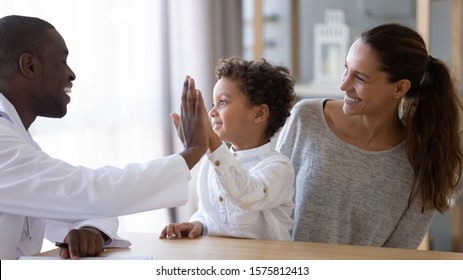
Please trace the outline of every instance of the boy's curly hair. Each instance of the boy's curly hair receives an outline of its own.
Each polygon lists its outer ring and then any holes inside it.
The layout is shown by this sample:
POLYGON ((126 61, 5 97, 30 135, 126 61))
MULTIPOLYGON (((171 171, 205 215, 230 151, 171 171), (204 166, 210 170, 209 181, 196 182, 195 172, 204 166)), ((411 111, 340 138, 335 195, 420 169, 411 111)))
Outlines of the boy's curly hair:
POLYGON ((232 58, 220 59, 215 71, 217 79, 224 77, 237 82, 239 87, 248 98, 251 105, 259 105, 266 104, 269 108, 269 117, 268 126, 265 132, 265 136, 269 139, 285 124, 286 119, 290 116, 290 112, 295 98, 294 88, 295 80, 289 73, 288 67, 280 66, 273 66, 264 59, 249 61, 243 59, 239 57, 230 57, 232 58))

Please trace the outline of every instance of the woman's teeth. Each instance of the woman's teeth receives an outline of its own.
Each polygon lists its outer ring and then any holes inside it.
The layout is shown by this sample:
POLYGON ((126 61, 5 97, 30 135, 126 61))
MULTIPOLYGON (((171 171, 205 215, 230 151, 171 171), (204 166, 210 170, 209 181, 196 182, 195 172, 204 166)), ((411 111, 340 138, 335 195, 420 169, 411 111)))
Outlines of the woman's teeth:
POLYGON ((358 102, 362 100, 358 98, 356 98, 350 97, 346 95, 344 96, 346 97, 344 97, 346 101, 353 102, 358 102))

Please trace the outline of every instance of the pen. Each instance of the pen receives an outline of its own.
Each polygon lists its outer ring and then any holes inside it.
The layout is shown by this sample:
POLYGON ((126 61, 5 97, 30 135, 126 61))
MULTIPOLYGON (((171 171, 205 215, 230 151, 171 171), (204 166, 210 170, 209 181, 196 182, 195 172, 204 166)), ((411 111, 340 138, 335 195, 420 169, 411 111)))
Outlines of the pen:
POLYGON ((59 242, 55 242, 55 246, 62 248, 67 248, 69 247, 68 243, 59 242))

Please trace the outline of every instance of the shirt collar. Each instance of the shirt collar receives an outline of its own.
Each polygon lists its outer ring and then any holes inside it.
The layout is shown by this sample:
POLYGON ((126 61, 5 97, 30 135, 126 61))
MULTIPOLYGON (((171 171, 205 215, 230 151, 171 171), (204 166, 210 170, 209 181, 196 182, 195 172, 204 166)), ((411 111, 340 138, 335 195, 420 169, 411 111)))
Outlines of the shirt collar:
POLYGON ((25 130, 27 131, 24 126, 15 108, 7 98, 0 92, 0 117, 7 119, 7 120, 15 126, 21 127, 25 130))
POLYGON ((230 152, 237 158, 242 158, 249 157, 260 156, 274 149, 273 148, 271 141, 261 146, 254 148, 246 150, 235 151, 232 146, 231 148, 230 146, 230 152))
POLYGON ((0 118, 4 118, 11 122, 12 124, 12 121, 9 116, 9 115, 4 112, 0 111, 0 118))
POLYGON ((12 105, 6 97, 1 93, 0 94, 0 118, 4 118, 8 120, 9 122, 13 123, 13 122, 10 116, 11 107, 15 108, 12 105))

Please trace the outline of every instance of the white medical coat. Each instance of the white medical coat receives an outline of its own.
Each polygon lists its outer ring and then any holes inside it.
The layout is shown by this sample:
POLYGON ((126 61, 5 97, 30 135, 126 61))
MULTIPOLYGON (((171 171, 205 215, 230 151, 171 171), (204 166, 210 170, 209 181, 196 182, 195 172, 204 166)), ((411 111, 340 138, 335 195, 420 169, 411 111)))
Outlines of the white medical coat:
MULTIPOLYGON (((188 182, 190 178, 190 172, 184 159, 179 155, 173 155, 141 164, 130 164, 122 168, 108 166, 95 169, 72 165, 51 157, 43 152, 24 127, 13 105, 0 92, 0 259, 15 259, 23 255, 30 255, 40 252, 45 232, 56 235, 54 238, 63 238, 68 229, 86 226, 93 226, 105 232, 115 241, 122 241, 115 235, 118 226, 116 218, 108 219, 104 218, 181 205, 188 199, 188 182), (55 229, 58 225, 62 230, 55 229)), ((116 243, 114 246, 123 246, 130 243, 116 243)))

